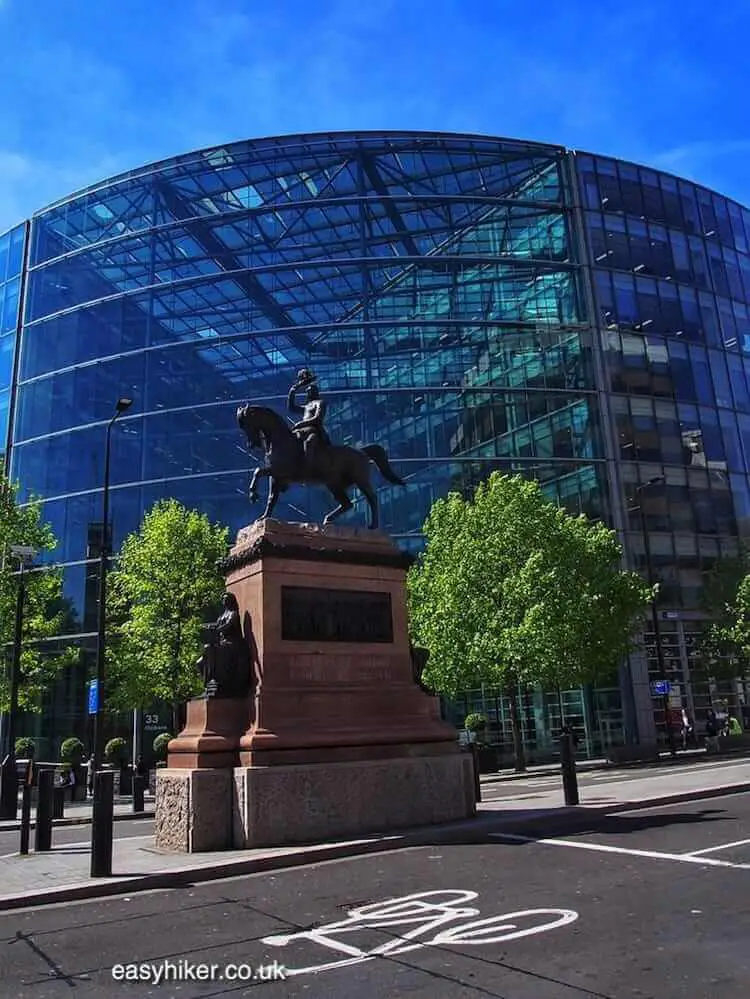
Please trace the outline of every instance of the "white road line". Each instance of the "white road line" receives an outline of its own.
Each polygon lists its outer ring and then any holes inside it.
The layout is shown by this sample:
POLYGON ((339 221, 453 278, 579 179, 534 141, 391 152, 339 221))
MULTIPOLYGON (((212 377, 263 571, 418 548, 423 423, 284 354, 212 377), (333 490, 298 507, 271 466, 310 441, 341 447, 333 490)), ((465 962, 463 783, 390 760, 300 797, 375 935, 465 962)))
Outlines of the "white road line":
POLYGON ((660 859, 701 865, 739 869, 750 869, 750 864, 740 864, 683 854, 674 854, 621 847, 603 844, 586 843, 554 838, 544 839, 511 834, 491 833, 489 837, 518 842, 536 843, 553 846, 560 846, 597 852, 621 854, 652 859, 660 859))
MULTIPOLYGON (((619 786, 624 786, 630 783, 637 783, 641 780, 644 784, 669 779, 674 780, 676 774, 670 773, 646 777, 631 778, 623 780, 613 775, 608 781, 603 780, 596 785, 603 788, 610 784, 616 784, 619 786)), ((692 792, 697 790, 691 787, 687 787, 683 790, 692 792)), ((704 792, 707 788, 701 788, 700 791, 704 792)))
POLYGON ((736 841, 721 845, 699 850, 692 851, 684 856, 700 857, 710 853, 750 844, 750 839, 743 839, 745 840, 736 841))

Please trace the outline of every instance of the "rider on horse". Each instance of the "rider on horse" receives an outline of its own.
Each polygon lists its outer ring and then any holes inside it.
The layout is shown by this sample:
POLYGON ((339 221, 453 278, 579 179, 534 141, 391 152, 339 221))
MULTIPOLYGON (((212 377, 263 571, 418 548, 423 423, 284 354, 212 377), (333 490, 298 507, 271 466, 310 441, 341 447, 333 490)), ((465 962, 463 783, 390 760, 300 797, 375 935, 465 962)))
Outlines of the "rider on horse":
POLYGON ((292 432, 302 442, 307 468, 314 466, 322 448, 330 446, 330 440, 324 426, 326 405, 320 395, 315 374, 308 368, 299 371, 295 382, 289 390, 287 404, 289 412, 302 414, 302 419, 293 425, 292 432), (299 405, 294 397, 299 390, 305 390, 306 397, 304 406, 299 405))

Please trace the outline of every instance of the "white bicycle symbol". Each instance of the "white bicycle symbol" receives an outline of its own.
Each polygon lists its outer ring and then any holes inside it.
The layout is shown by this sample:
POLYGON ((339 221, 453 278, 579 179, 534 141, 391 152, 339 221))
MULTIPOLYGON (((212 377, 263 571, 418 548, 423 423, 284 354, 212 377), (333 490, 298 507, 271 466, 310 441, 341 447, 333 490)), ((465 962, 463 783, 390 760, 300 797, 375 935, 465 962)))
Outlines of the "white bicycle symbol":
POLYGON ((291 934, 277 934, 263 938, 262 943, 283 948, 296 941, 308 941, 347 956, 338 960, 299 968, 284 967, 287 975, 314 973, 355 965, 381 957, 402 954, 429 946, 468 946, 494 944, 537 934, 562 927, 578 920, 578 913, 569 909, 526 909, 492 917, 475 919, 481 913, 477 907, 465 905, 478 897, 476 891, 440 890, 413 894, 356 907, 348 911, 346 919, 291 934), (395 932, 399 927, 404 931, 378 946, 366 951, 342 939, 364 930, 381 930, 395 932), (518 925, 529 920, 529 926, 518 925))

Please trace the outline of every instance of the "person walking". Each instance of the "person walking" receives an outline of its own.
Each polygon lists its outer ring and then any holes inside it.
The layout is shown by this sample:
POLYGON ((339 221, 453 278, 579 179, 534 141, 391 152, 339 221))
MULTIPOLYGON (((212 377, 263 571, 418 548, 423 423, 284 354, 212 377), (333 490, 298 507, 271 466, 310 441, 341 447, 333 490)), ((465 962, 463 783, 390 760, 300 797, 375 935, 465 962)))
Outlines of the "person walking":
POLYGON ((719 752, 719 722, 713 709, 708 709, 705 725, 706 753, 719 752))
POLYGON ((686 750, 689 742, 692 742, 693 732, 693 726, 685 708, 683 708, 681 712, 681 729, 682 749, 686 750))

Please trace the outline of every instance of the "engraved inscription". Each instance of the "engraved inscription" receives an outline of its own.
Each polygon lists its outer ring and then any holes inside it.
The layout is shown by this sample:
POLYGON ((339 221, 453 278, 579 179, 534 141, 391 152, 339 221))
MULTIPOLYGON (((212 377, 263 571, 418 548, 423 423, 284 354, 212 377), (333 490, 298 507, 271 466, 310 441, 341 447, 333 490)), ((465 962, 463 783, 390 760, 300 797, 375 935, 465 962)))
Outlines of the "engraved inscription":
POLYGON ((301 683, 381 683, 391 683, 398 682, 402 677, 397 670, 386 666, 379 667, 356 663, 340 663, 327 661, 322 663, 309 666, 299 666, 291 665, 290 670, 290 681, 301 683))
POLYGON ((391 599, 390 594, 381 592, 349 591, 314 588, 281 586, 282 617, 282 640, 294 641, 393 643, 393 629, 391 599))

